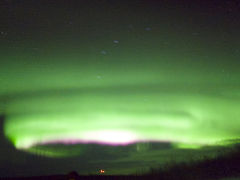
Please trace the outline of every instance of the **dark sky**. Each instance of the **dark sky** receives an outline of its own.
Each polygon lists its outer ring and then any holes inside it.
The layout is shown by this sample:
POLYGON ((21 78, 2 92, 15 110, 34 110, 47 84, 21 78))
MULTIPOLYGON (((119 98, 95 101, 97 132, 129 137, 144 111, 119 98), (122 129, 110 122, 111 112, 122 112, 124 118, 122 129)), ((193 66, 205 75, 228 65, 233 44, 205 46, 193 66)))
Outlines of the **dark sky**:
POLYGON ((0 127, 0 176, 10 176, 52 174, 61 174, 75 170, 81 174, 97 173, 99 169, 105 169, 108 174, 128 174, 165 164, 167 162, 176 162, 193 159, 200 159, 204 156, 212 157, 218 154, 220 148, 228 152, 234 144, 239 142, 240 109, 240 61, 240 3, 236 1, 200 1, 128 0, 93 0, 89 1, 57 0, 40 1, 28 0, 1 0, 0 5, 0 127))

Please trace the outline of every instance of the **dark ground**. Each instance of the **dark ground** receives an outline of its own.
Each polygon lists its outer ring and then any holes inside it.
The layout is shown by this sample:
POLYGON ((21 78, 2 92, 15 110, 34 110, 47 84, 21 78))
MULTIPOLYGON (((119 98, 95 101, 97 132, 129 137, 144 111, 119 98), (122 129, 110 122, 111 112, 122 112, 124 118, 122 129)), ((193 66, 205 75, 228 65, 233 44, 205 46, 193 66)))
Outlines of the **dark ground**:
POLYGON ((236 147, 236 151, 232 153, 225 156, 218 157, 214 159, 208 160, 207 159, 200 162, 182 163, 159 169, 152 169, 148 174, 140 175, 132 175, 126 176, 122 175, 120 176, 104 175, 100 175, 80 176, 74 171, 66 175, 41 176, 37 177, 30 177, 8 178, 1 178, 8 180, 27 180, 34 179, 38 180, 42 179, 47 180, 47 179, 58 180, 78 180, 105 179, 109 180, 114 179, 155 179, 167 180, 176 179, 180 180, 183 179, 224 179, 229 178, 240 179, 240 147, 238 144, 236 147))

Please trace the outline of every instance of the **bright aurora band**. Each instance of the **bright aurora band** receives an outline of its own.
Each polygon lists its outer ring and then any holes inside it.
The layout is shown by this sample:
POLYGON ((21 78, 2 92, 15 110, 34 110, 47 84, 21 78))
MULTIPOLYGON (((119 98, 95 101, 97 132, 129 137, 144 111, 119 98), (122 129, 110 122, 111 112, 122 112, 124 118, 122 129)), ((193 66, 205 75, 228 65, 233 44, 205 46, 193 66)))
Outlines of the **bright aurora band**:
POLYGON ((215 18, 221 11, 212 12, 210 8, 196 8, 195 12, 185 11, 185 6, 179 5, 176 11, 167 10, 163 7, 155 7, 146 2, 142 8, 130 3, 125 15, 124 4, 110 4, 104 7, 99 2, 98 7, 89 3, 95 13, 91 14, 83 7, 80 12, 72 7, 64 8, 60 2, 60 8, 49 7, 44 14, 41 10, 34 6, 22 4, 18 10, 17 5, 8 4, 20 15, 7 20, 20 23, 24 18, 28 17, 26 24, 34 30, 18 25, 11 25, 1 33, 5 45, 1 45, 0 70, 0 115, 4 116, 3 131, 5 136, 17 150, 50 158, 80 156, 89 150, 84 145, 93 144, 120 147, 150 142, 163 143, 170 143, 174 149, 200 149, 207 146, 229 146, 239 142, 240 119, 240 81, 239 60, 240 56, 239 39, 236 35, 238 26, 228 20, 228 15, 224 21, 215 18), (32 17, 28 16, 24 9, 30 6, 32 17), (160 16, 167 12, 171 13, 169 17, 160 16), (109 10, 109 14, 104 13, 98 18, 99 13, 109 10), (65 148, 55 148, 50 146, 61 145, 65 148), (38 20, 33 19, 38 16, 34 12, 39 12, 40 16, 38 20), (76 149, 68 147, 83 144, 76 149), (49 16, 53 10, 56 16, 49 16), (121 9, 115 13, 114 7, 121 9), (207 13, 216 13, 213 17, 207 13), (47 20, 53 23, 47 26, 47 20), (68 12, 66 17, 61 14, 68 12), (199 13, 203 11, 205 15, 199 13))

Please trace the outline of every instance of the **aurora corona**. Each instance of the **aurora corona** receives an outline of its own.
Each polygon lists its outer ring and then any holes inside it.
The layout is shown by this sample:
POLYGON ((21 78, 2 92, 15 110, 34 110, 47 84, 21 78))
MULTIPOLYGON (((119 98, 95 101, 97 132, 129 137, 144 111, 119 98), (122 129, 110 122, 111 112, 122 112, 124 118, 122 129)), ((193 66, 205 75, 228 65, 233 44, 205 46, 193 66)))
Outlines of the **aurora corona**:
MULTIPOLYGON (((44 147, 50 144, 61 144, 65 145, 94 143, 119 146, 142 142, 169 142, 174 144, 178 147, 198 147, 231 144, 239 141, 240 112, 239 71, 230 64, 224 67, 226 73, 231 70, 231 77, 219 71, 220 67, 209 60, 218 57, 214 55, 208 57, 200 56, 189 57, 185 55, 174 54, 143 57, 137 57, 133 54, 127 54, 120 57, 110 56, 99 57, 98 61, 89 56, 88 61, 76 60, 76 58, 58 55, 44 56, 38 64, 31 63, 33 57, 24 57, 21 53, 17 55, 6 54, 7 61, 0 66, 1 83, 0 92, 0 113, 5 116, 4 127, 4 134, 17 149, 31 152, 42 151, 48 151, 44 147), (22 58, 23 63, 17 60, 22 58)), ((79 54, 75 56, 84 59, 83 55, 79 54)), ((55 153, 49 150, 47 154, 55 153)))
POLYGON ((171 89, 167 92, 164 91, 164 85, 152 86, 144 87, 138 86, 118 88, 112 87, 108 89, 104 88, 99 88, 92 90, 84 91, 77 91, 74 93, 62 92, 45 94, 37 95, 32 94, 30 99, 28 96, 16 98, 8 103, 7 110, 7 116, 5 124, 5 135, 12 141, 16 148, 25 150, 30 149, 35 146, 58 143, 63 144, 97 143, 111 145, 123 145, 140 142, 153 141, 178 143, 187 144, 193 144, 201 146, 208 145, 217 145, 226 143, 230 140, 237 140, 239 136, 237 129, 240 124, 237 118, 240 117, 240 102, 227 96, 231 92, 223 91, 219 92, 219 96, 209 96, 208 92, 196 93, 195 90, 187 91, 185 87, 179 85, 176 89, 171 89))

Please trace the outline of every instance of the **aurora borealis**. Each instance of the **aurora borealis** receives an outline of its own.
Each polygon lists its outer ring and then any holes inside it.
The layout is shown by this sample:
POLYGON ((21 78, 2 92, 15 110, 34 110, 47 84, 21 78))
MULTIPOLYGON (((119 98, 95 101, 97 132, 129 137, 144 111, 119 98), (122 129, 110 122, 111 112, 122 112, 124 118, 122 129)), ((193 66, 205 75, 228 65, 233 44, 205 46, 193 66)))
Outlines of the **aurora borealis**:
MULTIPOLYGON (((137 86, 129 87, 120 86, 115 88, 111 86, 104 88, 99 87, 91 91, 91 87, 86 91, 79 90, 74 93, 69 93, 67 91, 49 95, 31 95, 31 97, 22 97, 9 102, 7 105, 7 115, 5 125, 5 133, 13 142, 17 148, 28 148, 35 144, 45 144, 49 142, 69 143, 94 142, 110 144, 116 144, 133 143, 139 141, 167 141, 181 143, 205 145, 215 145, 226 141, 238 139, 238 130, 239 122, 237 118, 239 115, 239 99, 230 99, 228 92, 223 92, 219 96, 216 91, 211 97, 209 92, 204 92, 204 87, 201 93, 195 93, 200 90, 197 88, 189 92, 190 87, 175 86, 174 90, 170 85, 168 92, 162 90, 164 85, 140 87, 137 86), (227 125, 225 119, 229 119, 227 125)), ((223 91, 229 91, 228 89, 223 91)))
MULTIPOLYGON (((0 116, 4 118, 2 127, 4 136, 16 151, 57 161, 62 158, 70 159, 68 163, 75 158, 89 157, 93 150, 101 147, 98 153, 107 152, 110 159, 97 157, 95 163, 82 173, 90 172, 101 166, 97 163, 103 161, 107 164, 136 162, 146 156, 157 164, 153 159, 160 156, 169 157, 174 158, 174 153, 195 152, 194 158, 201 154, 214 154, 218 147, 225 148, 240 142, 240 78, 239 63, 240 55, 238 30, 239 25, 236 6, 230 3, 208 4, 200 3, 198 7, 191 2, 188 8, 185 3, 176 5, 163 2, 147 1, 115 2, 102 1, 68 3, 64 1, 46 6, 46 2, 31 3, 7 2, 2 7, 9 7, 4 9, 6 26, 1 29, 0 73, 0 116), (160 144, 158 150, 151 151, 152 143, 160 144)), ((111 172, 126 173, 116 166, 111 172)), ((86 164, 95 160, 91 159, 83 159, 86 164)), ((150 159, 146 166, 151 166, 150 159)))

